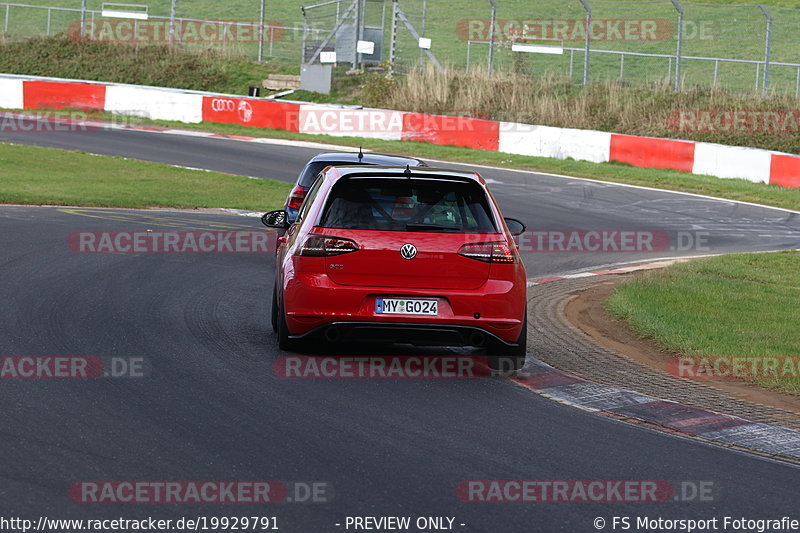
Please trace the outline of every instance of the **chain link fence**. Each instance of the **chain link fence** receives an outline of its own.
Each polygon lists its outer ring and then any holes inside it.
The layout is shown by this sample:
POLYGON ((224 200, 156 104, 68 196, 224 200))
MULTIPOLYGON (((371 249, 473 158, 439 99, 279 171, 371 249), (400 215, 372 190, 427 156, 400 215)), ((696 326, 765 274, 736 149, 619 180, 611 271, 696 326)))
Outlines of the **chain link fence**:
MULTIPOLYGON (((703 4, 674 0, 539 0, 535 2, 508 0, 459 2, 457 10, 444 8, 441 1, 428 3, 426 16, 428 32, 434 43, 433 50, 442 63, 470 70, 509 71, 536 76, 550 75, 568 78, 577 83, 612 80, 634 83, 663 83, 677 88, 720 87, 735 91, 800 95, 800 9, 718 4, 703 4)), ((399 0, 406 10, 422 10, 424 0, 399 0)))
POLYGON ((203 49, 212 48, 235 54, 243 55, 255 61, 277 60, 297 65, 301 63, 304 38, 324 31, 304 28, 301 8, 294 2, 284 2, 285 6, 276 13, 259 0, 231 6, 217 2, 174 2, 174 12, 170 0, 132 0, 123 0, 128 3, 101 2, 96 0, 51 0, 39 3, 35 1, 24 3, 0 3, 0 41, 17 41, 35 37, 65 34, 71 37, 134 44, 168 44, 181 47, 203 49), (146 18, 126 18, 123 13, 146 14, 146 18))
MULTIPOLYGON (((296 0, 240 0, 223 3, 211 0, 128 0, 147 10, 149 24, 166 23, 174 27, 176 46, 214 46, 244 54, 255 60, 281 60, 297 65, 322 59, 315 51, 337 52, 338 61, 370 65, 387 65, 397 73, 430 63, 452 68, 493 72, 509 71, 532 76, 561 76, 578 83, 613 80, 629 83, 659 83, 677 88, 718 87, 744 92, 800 95, 800 10, 752 5, 701 4, 677 0, 469 0, 332 0, 314 4, 296 0), (187 38, 187 31, 202 22, 225 23, 229 27, 198 43, 187 38), (376 44, 377 49, 370 54, 356 52, 358 40, 376 44)), ((94 0, 27 0, 26 4, 0 3, 0 16, 5 40, 75 31, 82 19, 96 30, 110 20, 102 14, 115 5, 94 0)))

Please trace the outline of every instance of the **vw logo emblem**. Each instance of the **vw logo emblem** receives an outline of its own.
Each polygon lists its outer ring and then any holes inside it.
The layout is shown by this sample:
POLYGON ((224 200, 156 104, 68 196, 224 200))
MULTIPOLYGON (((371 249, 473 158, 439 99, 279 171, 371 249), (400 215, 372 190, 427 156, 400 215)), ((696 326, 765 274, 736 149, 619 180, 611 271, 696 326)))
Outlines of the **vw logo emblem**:
POLYGON ((415 258, 417 254, 417 250, 415 246, 411 244, 406 244, 401 247, 400 252, 401 256, 406 260, 410 260, 415 258))

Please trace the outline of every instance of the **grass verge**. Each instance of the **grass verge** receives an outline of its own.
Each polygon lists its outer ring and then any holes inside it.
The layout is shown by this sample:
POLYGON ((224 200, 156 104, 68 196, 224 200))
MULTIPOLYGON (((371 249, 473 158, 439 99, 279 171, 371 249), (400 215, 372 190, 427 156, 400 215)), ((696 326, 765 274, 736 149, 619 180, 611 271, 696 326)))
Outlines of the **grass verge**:
MULTIPOLYGON (((468 164, 485 165, 526 171, 552 173, 593 179, 711 196, 795 210, 800 211, 800 188, 786 188, 774 185, 760 184, 738 179, 724 179, 669 170, 640 168, 618 163, 603 163, 524 156, 408 141, 387 141, 359 138, 313 135, 228 124, 203 123, 199 124, 189 124, 171 121, 156 121, 135 117, 124 117, 129 123, 210 132, 227 135, 306 141, 369 149, 380 152, 468 164)), ((90 118, 120 121, 109 113, 87 113, 90 118)), ((42 113, 54 110, 37 110, 42 113)), ((482 172, 491 178, 490 172, 482 172)))
POLYGON ((173 50, 166 46, 138 46, 126 44, 89 41, 77 41, 62 35, 46 38, 35 38, 18 42, 0 43, 0 72, 5 73, 55 77, 169 87, 190 90, 211 91, 236 94, 247 94, 248 86, 261 86, 261 82, 271 73, 282 72, 281 68, 271 65, 257 64, 240 55, 213 49, 185 50, 173 50))
POLYGON ((257 180, 237 176, 179 168, 164 164, 153 163, 46 148, 0 144, 0 166, 3 170, 3 177, 0 181, 0 203, 140 208, 152 207, 201 208, 237 208, 263 211, 281 207, 288 193, 289 184, 267 179, 257 180))
MULTIPOLYGON (((652 339, 668 350, 689 356, 751 358, 783 358, 800 356, 800 330, 797 326, 797 303, 800 299, 800 252, 781 252, 760 254, 739 254, 705 259, 674 265, 662 270, 645 273, 619 286, 605 305, 612 315, 627 322, 634 332, 646 338, 652 339)), ((775 377, 758 377, 749 380, 760 386, 792 394, 800 394, 800 379, 796 372, 788 371, 775 377)), ((778 370, 783 370, 783 364, 778 364, 778 370)))

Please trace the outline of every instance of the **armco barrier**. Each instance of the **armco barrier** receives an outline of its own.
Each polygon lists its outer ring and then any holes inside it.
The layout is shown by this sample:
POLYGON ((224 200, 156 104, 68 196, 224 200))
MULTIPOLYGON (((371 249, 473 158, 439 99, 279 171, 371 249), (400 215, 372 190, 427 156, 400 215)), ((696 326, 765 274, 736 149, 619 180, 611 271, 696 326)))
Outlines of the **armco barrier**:
POLYGON ((610 161, 625 163, 639 167, 670 169, 686 172, 693 172, 695 142, 691 142, 613 134, 611 138, 610 155, 610 161))
POLYGON ((794 156, 779 154, 773 154, 771 158, 771 162, 770 183, 786 187, 800 187, 800 158, 794 156))
POLYGON ((22 109, 24 106, 23 80, 19 79, 0 78, 0 107, 10 109, 22 109))
POLYGON ((83 83, 58 83, 43 81, 25 81, 23 88, 25 108, 72 108, 103 111, 106 107, 106 87, 102 85, 83 83))
POLYGON ((435 116, 418 113, 407 113, 404 117, 402 135, 403 140, 417 141, 440 145, 447 145, 494 151, 499 151, 499 133, 500 123, 493 121, 462 117, 435 116))
POLYGON ((204 96, 202 106, 202 122, 231 123, 247 126, 291 131, 295 132, 299 131, 299 115, 300 105, 282 102, 218 96, 204 96))
POLYGON ((396 141, 402 140, 405 112, 389 110, 354 108, 344 108, 337 106, 328 106, 309 104, 300 105, 299 128, 300 133, 315 134, 320 134, 343 137, 357 137, 396 141))
MULTIPOLYGON (((152 87, 140 87, 116 85, 109 85, 107 89, 105 111, 122 114, 147 117, 156 120, 169 120, 190 123, 199 123, 203 121, 202 110, 202 95, 164 90, 152 87)), ((28 103, 26 99, 26 108, 28 108, 28 103)))
POLYGON ((230 123, 313 134, 395 140, 409 140, 466 147, 512 154, 600 162, 616 161, 641 167, 664 168, 725 178, 737 178, 789 187, 800 187, 800 156, 759 149, 668 139, 641 137, 604 132, 421 114, 400 111, 267 100, 204 92, 97 82, 0 74, 0 108, 23 109, 74 107, 190 123, 211 122, 230 123))
POLYGON ((700 142, 695 143, 693 173, 717 176, 723 178, 744 178, 754 182, 769 183, 770 177, 771 153, 767 151, 743 147, 728 146, 700 142))
POLYGON ((598 163, 609 162, 611 133, 596 131, 571 129, 503 122, 500 126, 499 137, 499 151, 512 154, 551 158, 584 160, 598 163))

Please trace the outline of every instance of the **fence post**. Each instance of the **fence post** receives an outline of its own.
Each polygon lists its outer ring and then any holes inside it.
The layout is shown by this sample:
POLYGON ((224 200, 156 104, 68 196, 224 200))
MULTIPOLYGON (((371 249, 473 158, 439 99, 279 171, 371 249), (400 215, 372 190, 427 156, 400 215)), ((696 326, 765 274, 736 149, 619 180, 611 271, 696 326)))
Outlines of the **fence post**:
POLYGON ((713 83, 713 87, 717 86, 719 67, 720 62, 718 58, 715 62, 714 75, 713 83))
MULTIPOLYGON (((311 29, 308 23, 307 16, 305 8, 301 8, 303 15, 303 26, 301 46, 301 65, 305 65, 307 57, 306 49, 307 45, 307 36, 311 29)), ((337 5, 337 20, 339 20, 338 17, 338 2, 337 5)))
POLYGON ((680 91, 682 86, 681 79, 682 45, 683 45, 684 13, 683 9, 678 0, 671 0, 673 5, 678 13, 678 33, 676 57, 675 91, 680 91))
POLYGON ((258 58, 259 63, 263 61, 264 34, 265 10, 265 0, 261 0, 260 11, 259 41, 258 58))
POLYGON ((169 40, 169 46, 172 47, 174 46, 175 36, 175 26, 176 4, 176 0, 171 0, 170 17, 169 40))
POLYGON ((591 38, 592 10, 587 0, 580 0, 581 3, 586 11, 586 31, 585 54, 584 66, 583 85, 588 85, 590 66, 591 38))
POLYGON ((359 29, 361 24, 361 0, 354 0, 355 8, 355 14, 354 37, 354 57, 352 65, 352 69, 355 70, 358 68, 359 62, 358 46, 358 42, 360 38, 360 33, 359 29))
POLYGON ((771 54, 771 48, 772 26, 773 19, 766 7, 762 4, 759 5, 767 20, 766 34, 765 55, 763 78, 763 83, 762 96, 766 96, 769 88, 769 74, 771 54))
POLYGON ((759 88, 760 83, 761 85, 760 76, 760 68, 761 64, 760 63, 756 63, 756 78, 755 91, 757 95, 759 88))
POLYGON ((570 50, 569 72, 570 81, 572 82, 573 77, 574 57, 574 50, 570 50))
POLYGON ((398 10, 398 0, 392 0, 392 10, 391 31, 389 57, 389 73, 394 75, 395 71, 396 50, 397 32, 398 10))
POLYGON ((82 0, 81 5, 81 17, 80 24, 81 22, 80 36, 82 39, 85 35, 86 21, 86 0, 82 0))
MULTIPOLYGON (((422 9, 422 24, 421 33, 422 37, 426 37, 427 25, 427 0, 423 0, 422 9)), ((419 61, 421 62, 423 58, 423 52, 420 48, 419 61)))
POLYGON ((490 26, 489 52, 488 63, 488 73, 490 77, 493 72, 494 51, 495 31, 496 17, 496 13, 497 5, 495 0, 489 0, 492 6, 492 10, 490 26))
POLYGON ((7 34, 8 33, 9 21, 9 15, 10 5, 6 3, 6 8, 4 29, 4 33, 7 34))

